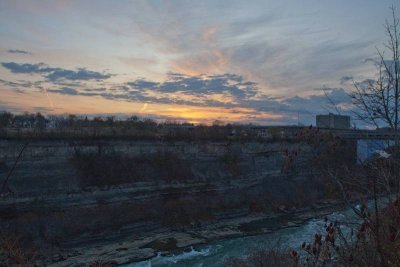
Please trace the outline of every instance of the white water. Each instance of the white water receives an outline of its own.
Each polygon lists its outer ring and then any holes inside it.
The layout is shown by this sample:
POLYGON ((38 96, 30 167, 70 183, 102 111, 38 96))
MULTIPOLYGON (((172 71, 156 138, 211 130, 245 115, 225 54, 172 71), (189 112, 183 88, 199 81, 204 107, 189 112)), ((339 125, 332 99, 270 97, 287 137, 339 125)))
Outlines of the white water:
MULTIPOLYGON (((282 247, 286 247, 298 249, 303 242, 311 242, 315 233, 323 234, 325 230, 323 219, 312 219, 301 226, 283 229, 277 231, 273 233, 254 236, 249 236, 214 242, 203 246, 193 247, 191 251, 173 255, 163 256, 159 255, 149 260, 128 265, 127 267, 149 267, 162 266, 187 267, 191 266, 198 267, 208 267, 221 266, 228 257, 245 257, 254 251, 261 249, 266 249, 278 244, 282 247)), ((336 212, 326 217, 331 221, 336 220, 343 222, 354 221, 354 213, 349 210, 344 212, 336 212)))

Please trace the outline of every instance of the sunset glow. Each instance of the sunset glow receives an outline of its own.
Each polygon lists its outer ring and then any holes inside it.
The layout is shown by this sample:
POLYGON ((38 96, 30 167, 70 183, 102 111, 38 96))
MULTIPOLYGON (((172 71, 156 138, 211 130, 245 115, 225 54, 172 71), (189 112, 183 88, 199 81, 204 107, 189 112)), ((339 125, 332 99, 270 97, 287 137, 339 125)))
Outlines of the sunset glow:
POLYGON ((301 123, 310 123, 311 114, 325 111, 329 105, 318 88, 325 88, 331 94, 339 97, 339 104, 344 107, 350 105, 346 93, 351 86, 349 78, 364 79, 375 72, 370 60, 382 38, 379 21, 389 13, 385 5, 371 0, 361 15, 354 12, 352 7, 366 2, 360 0, 344 5, 311 0, 301 4, 296 1, 267 1, 249 4, 238 2, 227 4, 217 4, 211 1, 201 3, 142 1, 99 1, 93 6, 87 2, 63 1, 1 1, 0 6, 0 58, 0 110, 39 112, 47 114, 63 114, 67 113, 127 116, 134 114, 161 120, 176 119, 206 123, 215 120, 234 122, 266 124, 294 124, 298 117, 305 119, 301 123), (338 13, 342 19, 337 21, 338 13))

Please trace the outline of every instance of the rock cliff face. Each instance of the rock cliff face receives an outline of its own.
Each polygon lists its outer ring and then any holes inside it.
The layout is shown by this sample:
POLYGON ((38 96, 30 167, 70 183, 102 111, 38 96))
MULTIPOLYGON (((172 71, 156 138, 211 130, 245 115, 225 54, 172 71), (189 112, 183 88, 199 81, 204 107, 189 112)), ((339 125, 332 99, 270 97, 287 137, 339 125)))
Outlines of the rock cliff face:
MULTIPOLYGON (((177 230, 196 228, 225 219, 242 217, 254 213, 273 213, 277 211, 289 212, 306 206, 324 197, 325 192, 317 181, 311 167, 313 152, 308 145, 292 142, 180 142, 112 141, 35 141, 28 144, 8 183, 13 194, 2 195, 0 205, 1 227, 22 236, 32 242, 40 242, 51 247, 72 247, 95 240, 118 239, 118 236, 137 235, 165 228, 177 230)), ((0 182, 5 178, 23 146, 21 141, 4 141, 0 142, 0 182)))
MULTIPOLYGON (((212 142, 200 143, 172 142, 103 141, 87 142, 37 141, 29 144, 25 150, 10 180, 10 186, 15 193, 20 196, 35 196, 52 195, 62 193, 78 193, 82 191, 78 178, 81 174, 72 161, 77 154, 104 155, 118 155, 122 157, 138 158, 165 152, 176 155, 189 166, 193 174, 192 178, 180 183, 186 183, 190 184, 204 182, 215 184, 226 183, 235 180, 250 184, 255 181, 273 180, 279 177, 287 177, 287 173, 282 173, 282 165, 285 160, 285 151, 291 151, 296 150, 307 151, 307 147, 303 145, 282 142, 268 143, 255 142, 247 143, 212 142)), ((0 141, 0 174, 3 178, 14 162, 23 145, 23 142, 9 141, 0 141)), ((302 162, 297 166, 295 179, 304 179, 310 172, 310 168, 305 166, 309 158, 303 158, 307 153, 302 153, 302 162)), ((139 183, 138 186, 157 182, 156 174, 148 174, 155 177, 146 177, 140 181, 131 181, 139 183)), ((138 169, 142 167, 140 163, 136 163, 138 169)), ((159 181, 157 185, 162 186, 163 181, 159 181)))

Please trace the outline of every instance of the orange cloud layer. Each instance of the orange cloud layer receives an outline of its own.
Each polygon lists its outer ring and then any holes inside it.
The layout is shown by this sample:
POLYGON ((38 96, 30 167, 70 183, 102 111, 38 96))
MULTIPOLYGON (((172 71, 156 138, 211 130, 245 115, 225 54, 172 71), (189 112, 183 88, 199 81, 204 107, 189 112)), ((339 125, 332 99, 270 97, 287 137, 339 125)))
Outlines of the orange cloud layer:
POLYGON ((24 93, 20 94, 10 90, 0 88, 0 92, 4 100, 7 100, 7 106, 12 107, 24 107, 23 111, 33 112, 40 111, 51 114, 125 114, 129 115, 133 114, 137 114, 141 116, 146 116, 167 118, 168 117, 176 119, 198 123, 211 123, 215 120, 222 120, 226 122, 244 122, 252 119, 263 120, 267 123, 273 120, 283 118, 283 115, 264 112, 259 112, 251 108, 242 108, 204 107, 184 105, 143 103, 118 100, 111 100, 100 97, 75 96, 41 92, 24 93))

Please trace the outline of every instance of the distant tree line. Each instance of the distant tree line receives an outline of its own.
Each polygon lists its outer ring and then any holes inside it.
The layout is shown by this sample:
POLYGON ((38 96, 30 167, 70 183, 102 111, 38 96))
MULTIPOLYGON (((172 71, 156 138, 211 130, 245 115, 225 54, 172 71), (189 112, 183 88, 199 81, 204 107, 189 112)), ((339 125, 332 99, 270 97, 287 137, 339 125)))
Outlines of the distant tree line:
POLYGON ((28 113, 20 114, 16 115, 9 112, 4 111, 0 113, 0 127, 4 128, 7 127, 21 127, 38 128, 42 129, 46 128, 49 121, 45 116, 38 112, 39 113, 28 113))
POLYGON ((195 125, 191 123, 169 120, 158 122, 149 118, 140 118, 134 115, 126 118, 119 118, 114 116, 96 117, 81 116, 72 114, 64 115, 44 115, 40 113, 31 113, 15 114, 5 111, 0 112, 0 136, 3 138, 26 138, 28 137, 37 138, 114 138, 133 137, 141 139, 186 140, 200 140, 205 139, 210 140, 243 139, 254 139, 259 137, 258 133, 251 129, 251 125, 242 125, 226 123, 217 119, 212 125, 195 125))
POLYGON ((129 126, 146 126, 153 127, 158 125, 153 119, 140 119, 136 116, 132 116, 126 119, 118 119, 114 116, 101 117, 99 116, 91 118, 87 116, 80 116, 72 114, 64 115, 51 115, 45 116, 40 113, 32 113, 14 114, 6 111, 0 112, 0 127, 11 127, 34 128, 58 128, 63 127, 67 128, 78 127, 91 127, 95 126, 106 127, 129 126))

